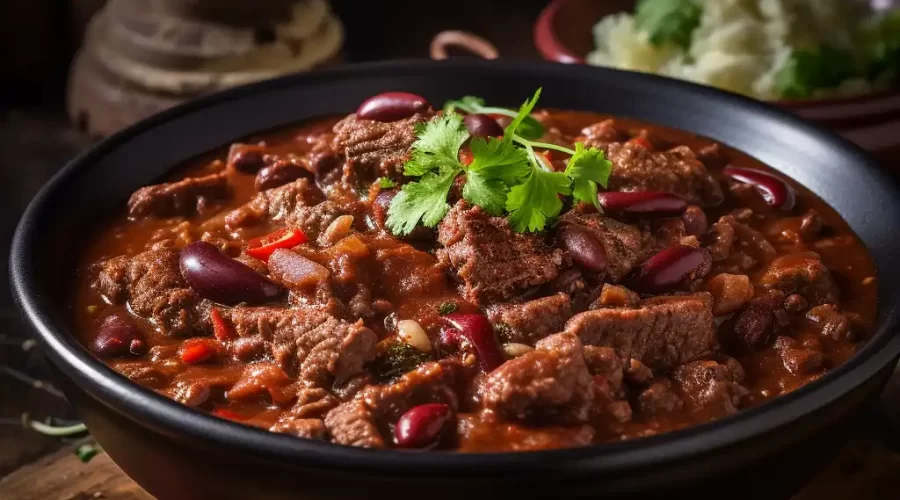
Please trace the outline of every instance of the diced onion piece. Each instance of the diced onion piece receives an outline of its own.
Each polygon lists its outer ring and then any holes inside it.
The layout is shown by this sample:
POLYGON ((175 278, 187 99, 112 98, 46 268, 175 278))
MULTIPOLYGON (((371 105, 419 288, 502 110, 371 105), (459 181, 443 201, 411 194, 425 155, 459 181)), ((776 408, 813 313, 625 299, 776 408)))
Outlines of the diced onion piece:
POLYGON ((326 229, 320 238, 320 241, 325 244, 331 245, 348 235, 352 229, 354 218, 352 215, 342 215, 335 219, 326 229))
POLYGON ((425 331, 418 322, 411 320, 402 320, 398 322, 398 334, 401 339, 408 344, 423 352, 431 352, 433 348, 430 339, 425 331))
POLYGON ((514 358, 519 357, 530 352, 534 350, 534 348, 528 345, 519 343, 508 343, 503 345, 503 350, 506 355, 510 358, 514 358))

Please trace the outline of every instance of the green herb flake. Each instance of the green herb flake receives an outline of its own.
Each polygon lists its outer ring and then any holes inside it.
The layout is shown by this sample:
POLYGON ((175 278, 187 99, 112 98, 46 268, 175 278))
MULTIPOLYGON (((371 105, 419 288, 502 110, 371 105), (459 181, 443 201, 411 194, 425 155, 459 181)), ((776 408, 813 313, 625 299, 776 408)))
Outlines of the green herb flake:
POLYGON ((388 189, 393 188, 397 185, 396 184, 393 180, 387 177, 382 177, 378 179, 379 185, 382 189, 388 189))
POLYGON ((441 303, 438 309, 439 315, 444 316, 453 313, 458 310, 459 306, 455 301, 446 301, 441 303))
POLYGON ((88 443, 80 445, 74 452, 80 461, 84 463, 88 463, 94 457, 102 452, 102 449, 97 445, 88 443))
POLYGON ((857 73, 851 52, 823 45, 815 49, 807 50, 795 50, 776 75, 776 86, 784 98, 797 99, 810 97, 815 89, 835 88, 846 79, 854 77, 857 73))
POLYGON ((696 0, 640 0, 636 7, 634 19, 637 28, 648 35, 651 43, 656 46, 671 44, 687 49, 690 45, 693 32, 699 25, 702 12, 702 4, 696 0))

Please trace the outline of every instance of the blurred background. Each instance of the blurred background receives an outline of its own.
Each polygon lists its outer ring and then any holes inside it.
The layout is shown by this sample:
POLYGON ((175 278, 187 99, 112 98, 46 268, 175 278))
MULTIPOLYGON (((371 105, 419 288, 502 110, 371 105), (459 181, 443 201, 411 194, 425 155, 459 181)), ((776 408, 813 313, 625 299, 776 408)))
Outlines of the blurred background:
MULTIPOLYGON (((602 29, 593 27, 612 12, 634 10, 634 2, 618 0, 456 0, 452 2, 318 0, 10 0, 0 3, 0 236, 0 267, 6 276, 9 242, 21 212, 38 189, 60 167, 99 138, 166 107, 222 88, 294 72, 356 62, 433 56, 432 38, 443 30, 465 30, 490 41, 502 57, 580 61, 662 73, 675 71, 668 46, 644 47, 646 40, 630 41, 628 17, 611 18, 602 29), (541 26, 540 13, 556 15, 541 26)), ((109 461, 92 461, 88 470, 58 457, 71 455, 72 441, 42 434, 24 425, 22 418, 62 426, 78 424, 59 393, 46 380, 42 360, 12 304, 8 286, 0 288, 0 478, 0 498, 146 498, 109 461), (35 479, 49 480, 45 489, 35 489, 35 479)), ((900 154, 900 100, 896 91, 897 68, 900 64, 900 24, 895 20, 852 32, 835 47, 815 37, 780 54, 769 87, 782 92, 776 98, 815 98, 817 104, 783 105, 867 145, 893 170, 900 154), (860 99, 878 111, 876 118, 854 114, 860 99), (821 100, 821 89, 841 91, 837 101, 821 100), (853 93, 862 79, 870 92, 858 98, 853 93)), ((863 443, 855 445, 832 473, 845 475, 843 485, 818 486, 819 491, 837 488, 858 491, 880 481, 894 481, 892 491, 900 491, 900 457, 886 448, 900 449, 891 422, 900 418, 900 385, 896 377, 881 406, 872 410, 863 443)), ((843 9, 848 6, 884 11, 896 5, 892 0, 822 0, 827 16, 848 25, 843 9)), ((717 72, 708 72, 712 83, 733 90, 754 76, 731 69, 727 53, 717 72)), ((725 9, 757 4, 809 6, 816 1, 706 0, 725 9)), ((816 11, 790 27, 794 35, 812 33, 825 22, 816 11)), ((687 19, 688 34, 702 22, 698 17, 655 15, 657 19, 687 19)), ((645 27, 675 34, 686 25, 645 27)), ((492 52, 468 37, 464 40, 486 55, 492 52)), ((85 443, 84 434, 75 433, 76 445, 85 443)), ((649 1, 641 3, 667 5, 686 3, 649 1)), ((829 28, 826 38, 843 31, 829 28)), ((451 49, 454 57, 467 52, 451 49)))

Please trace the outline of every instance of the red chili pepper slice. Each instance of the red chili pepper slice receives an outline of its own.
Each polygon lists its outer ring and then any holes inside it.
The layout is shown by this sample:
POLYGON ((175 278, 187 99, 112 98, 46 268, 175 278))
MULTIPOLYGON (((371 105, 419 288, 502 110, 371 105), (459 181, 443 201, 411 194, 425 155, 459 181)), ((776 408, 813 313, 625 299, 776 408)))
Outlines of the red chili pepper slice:
POLYGON ((248 245, 247 254, 260 260, 267 262, 268 259, 275 250, 282 248, 288 249, 303 243, 307 241, 307 237, 301 230, 288 228, 282 228, 268 235, 251 240, 248 245))
POLYGON ((191 339, 182 344, 180 351, 180 355, 182 362, 189 364, 197 364, 205 362, 212 358, 217 354, 217 350, 204 339, 191 339))
POLYGON ((628 142, 642 147, 646 149, 651 150, 652 149, 652 145, 646 137, 642 136, 636 136, 631 138, 628 142))
POLYGON ((235 335, 231 328, 225 321, 218 309, 212 308, 210 312, 210 316, 212 321, 214 336, 221 341, 226 341, 234 339, 235 335))
POLYGON ((240 421, 245 419, 244 417, 237 413, 227 409, 220 408, 212 411, 213 414, 218 417, 230 420, 240 421))

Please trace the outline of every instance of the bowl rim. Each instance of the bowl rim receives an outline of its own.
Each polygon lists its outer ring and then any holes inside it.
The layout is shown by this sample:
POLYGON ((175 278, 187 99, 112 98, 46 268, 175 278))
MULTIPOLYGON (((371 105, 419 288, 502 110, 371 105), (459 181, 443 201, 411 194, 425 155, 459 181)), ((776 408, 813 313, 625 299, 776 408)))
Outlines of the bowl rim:
MULTIPOLYGON (((121 376, 87 351, 69 332, 69 326, 52 316, 60 306, 39 295, 32 250, 41 243, 35 227, 66 184, 80 172, 91 168, 93 162, 133 138, 173 120, 227 102, 300 84, 412 71, 426 74, 433 68, 534 74, 562 72, 571 77, 585 74, 582 66, 508 59, 493 61, 449 59, 445 61, 395 60, 342 66, 306 74, 295 74, 219 92, 169 109, 117 133, 76 157, 43 186, 26 209, 15 232, 10 255, 10 277, 15 302, 53 362, 93 398, 124 417, 159 434, 210 447, 223 447, 250 457, 291 465, 375 473, 383 476, 436 473, 448 477, 506 475, 530 476, 536 471, 579 474, 613 473, 672 462, 740 444, 798 421, 803 416, 826 407, 872 379, 900 355, 900 335, 896 335, 900 314, 885 314, 886 307, 880 307, 875 331, 852 358, 812 383, 768 403, 716 421, 658 435, 619 442, 558 450, 477 454, 433 452, 413 453, 395 450, 370 450, 290 437, 224 420, 182 405, 121 376)), ((855 167, 878 180, 889 182, 887 176, 863 150, 845 140, 785 112, 741 96, 677 80, 605 68, 591 68, 624 81, 648 80, 648 84, 671 87, 677 91, 730 102, 750 113, 766 115, 858 160, 855 167)))
MULTIPOLYGON (((533 42, 545 60, 568 64, 582 64, 593 67, 600 67, 589 64, 584 57, 574 52, 559 39, 554 28, 556 16, 560 10, 570 3, 574 3, 580 0, 553 0, 541 10, 533 26, 533 42)), ((811 108, 860 104, 900 96, 900 84, 893 87, 860 94, 829 97, 814 97, 806 99, 778 99, 764 102, 791 109, 802 110, 811 108)), ((677 78, 658 75, 667 78, 677 78)))

